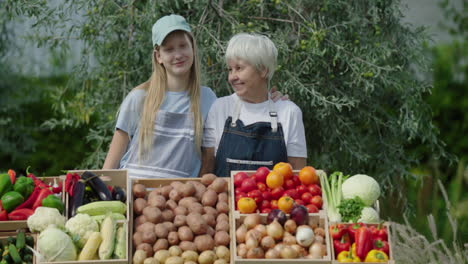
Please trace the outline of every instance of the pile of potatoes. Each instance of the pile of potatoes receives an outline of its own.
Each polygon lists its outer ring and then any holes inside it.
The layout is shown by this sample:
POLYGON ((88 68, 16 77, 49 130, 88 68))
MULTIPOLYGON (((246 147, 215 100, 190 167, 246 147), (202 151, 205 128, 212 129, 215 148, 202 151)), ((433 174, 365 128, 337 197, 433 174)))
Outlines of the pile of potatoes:
POLYGON ((226 179, 216 177, 214 174, 204 174, 200 181, 191 181, 183 182, 175 181, 168 185, 155 188, 150 191, 142 184, 134 184, 132 189, 133 193, 134 228, 133 241, 134 251, 133 263, 138 264, 179 264, 186 263, 214 264, 228 263, 230 259, 229 246, 230 241, 229 226, 228 183, 226 179))

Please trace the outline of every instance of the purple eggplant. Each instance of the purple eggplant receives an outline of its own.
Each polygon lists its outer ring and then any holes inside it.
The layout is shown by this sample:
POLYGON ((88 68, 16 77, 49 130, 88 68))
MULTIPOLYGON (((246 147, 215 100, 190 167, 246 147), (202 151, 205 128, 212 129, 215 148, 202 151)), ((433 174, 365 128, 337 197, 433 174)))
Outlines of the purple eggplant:
POLYGON ((291 212, 290 214, 290 218, 296 222, 297 226, 307 224, 308 220, 308 211, 306 207, 302 205, 297 205, 299 206, 294 207, 291 212))
POLYGON ((268 212, 267 219, 267 223, 269 224, 275 220, 275 219, 283 226, 287 219, 286 214, 281 210, 277 209, 273 209, 269 214, 268 212))

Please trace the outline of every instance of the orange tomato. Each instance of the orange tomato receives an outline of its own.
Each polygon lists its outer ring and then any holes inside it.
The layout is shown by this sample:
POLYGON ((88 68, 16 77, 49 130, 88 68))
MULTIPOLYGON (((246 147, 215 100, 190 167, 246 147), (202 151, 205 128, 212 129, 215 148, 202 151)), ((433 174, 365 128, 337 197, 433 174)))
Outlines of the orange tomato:
POLYGON ((254 213, 256 210, 256 204, 255 200, 249 197, 243 197, 238 200, 237 205, 239 212, 245 214, 254 213))
POLYGON ((282 196, 278 201, 278 208, 284 212, 286 213, 290 213, 294 205, 294 199, 288 196, 282 196))
POLYGON ((279 162, 274 166, 273 170, 277 172, 283 176, 285 180, 286 180, 293 177, 293 171, 292 166, 288 163, 283 162, 279 162))
POLYGON ((316 175, 316 171, 313 167, 309 166, 306 166, 299 171, 299 179, 301 182, 301 183, 306 185, 313 184, 319 184, 319 178, 317 174, 316 175))
POLYGON ((282 175, 276 171, 272 171, 267 175, 266 182, 267 186, 272 189, 279 187, 280 187, 283 185, 284 179, 283 175, 282 175))

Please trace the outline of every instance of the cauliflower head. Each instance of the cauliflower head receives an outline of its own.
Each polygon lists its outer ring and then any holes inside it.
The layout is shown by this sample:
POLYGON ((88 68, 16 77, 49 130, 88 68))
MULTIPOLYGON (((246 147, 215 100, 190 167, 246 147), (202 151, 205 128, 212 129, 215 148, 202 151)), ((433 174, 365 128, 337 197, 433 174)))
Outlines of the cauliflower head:
POLYGON ((46 229, 50 225, 54 225, 58 228, 64 229, 65 221, 65 217, 59 213, 58 209, 54 208, 44 207, 37 207, 33 215, 30 216, 27 220, 27 224, 29 229, 33 232, 41 232, 46 229))
POLYGON ((375 209, 371 207, 364 207, 361 212, 361 215, 359 220, 358 221, 358 222, 369 223, 378 223, 379 221, 379 215, 375 209))
POLYGON ((380 187, 375 179, 367 175, 362 174, 358 174, 349 178, 343 182, 342 187, 342 193, 344 199, 352 199, 356 197, 360 197, 366 206, 370 206, 377 200, 380 195, 380 187))
POLYGON ((86 242, 89 238, 93 232, 99 232, 99 227, 96 221, 92 217, 87 214, 77 214, 68 220, 65 225, 66 230, 72 235, 73 239, 76 243, 79 248, 83 248, 86 242))

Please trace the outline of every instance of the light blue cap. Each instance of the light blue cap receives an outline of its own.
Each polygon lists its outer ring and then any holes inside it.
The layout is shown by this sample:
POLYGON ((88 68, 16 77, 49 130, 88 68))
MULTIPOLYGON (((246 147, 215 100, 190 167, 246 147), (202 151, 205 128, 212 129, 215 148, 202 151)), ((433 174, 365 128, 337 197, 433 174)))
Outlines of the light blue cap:
POLYGON ((182 30, 187 32, 191 32, 190 27, 185 18, 179 15, 173 15, 168 15, 161 18, 156 21, 152 28, 152 38, 153 46, 157 45, 161 45, 166 36, 172 32, 178 30, 182 30))

